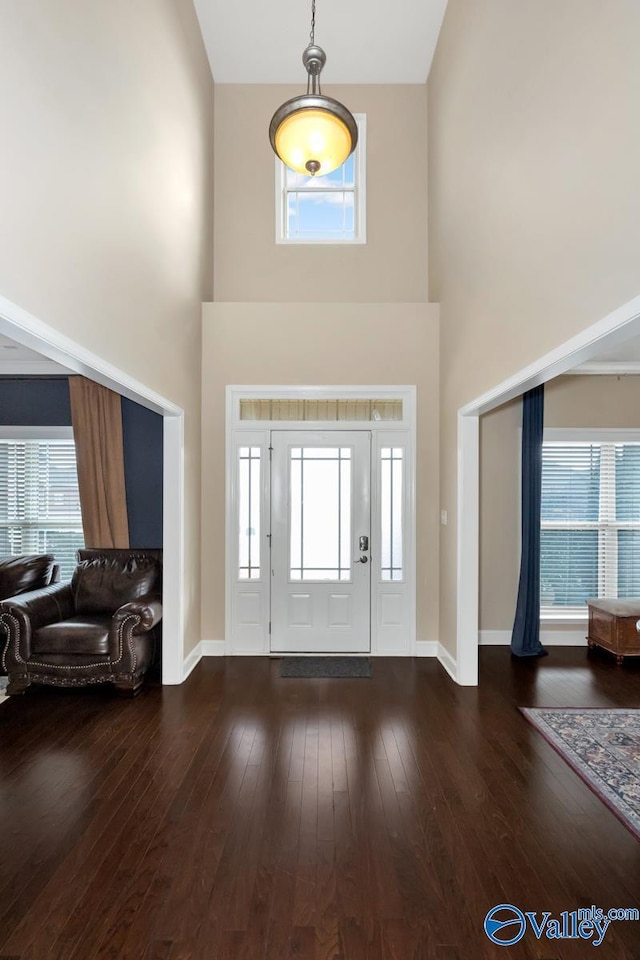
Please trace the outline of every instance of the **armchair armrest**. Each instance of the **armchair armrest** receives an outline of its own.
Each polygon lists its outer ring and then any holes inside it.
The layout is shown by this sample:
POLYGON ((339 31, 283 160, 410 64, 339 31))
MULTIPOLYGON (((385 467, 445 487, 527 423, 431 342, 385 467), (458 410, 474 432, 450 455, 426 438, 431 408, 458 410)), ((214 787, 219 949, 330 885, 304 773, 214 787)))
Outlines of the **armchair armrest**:
POLYGON ((141 657, 150 662, 153 646, 153 635, 149 632, 162 620, 162 604, 160 595, 149 594, 122 605, 114 614, 112 618, 109 636, 110 657, 114 665, 124 672, 135 671, 141 657))
POLYGON ((24 593, 0 602, 0 612, 8 613, 14 616, 28 618, 32 629, 37 629, 44 625, 66 619, 74 615, 74 599, 70 583, 58 583, 40 589, 24 593))
POLYGON ((7 665, 11 660, 24 661, 29 660, 31 649, 31 632, 44 625, 66 619, 74 614, 74 600, 70 583, 62 583, 27 592, 0 602, 0 625, 7 637, 5 656, 7 665))
POLYGON ((139 622, 134 625, 132 633, 137 634, 149 631, 162 620, 162 601, 160 596, 155 594, 149 594, 122 605, 114 614, 112 624, 120 623, 130 617, 137 617, 139 622))

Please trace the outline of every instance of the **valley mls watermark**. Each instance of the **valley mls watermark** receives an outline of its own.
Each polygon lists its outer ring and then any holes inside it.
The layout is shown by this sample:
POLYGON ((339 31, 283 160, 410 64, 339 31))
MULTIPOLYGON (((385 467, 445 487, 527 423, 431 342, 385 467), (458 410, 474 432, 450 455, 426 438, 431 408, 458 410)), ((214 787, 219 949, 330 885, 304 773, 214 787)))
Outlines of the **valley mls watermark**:
POLYGON ((591 941, 593 946, 600 946, 611 922, 623 920, 640 920, 640 911, 635 908, 613 908, 607 911, 595 906, 569 911, 564 911, 556 918, 548 911, 537 912, 531 911, 523 911, 511 904, 499 904, 491 909, 487 914, 484 921, 484 929, 487 936, 493 943, 503 946, 510 946, 518 943, 529 929, 538 940, 545 938, 552 940, 578 940, 591 941))

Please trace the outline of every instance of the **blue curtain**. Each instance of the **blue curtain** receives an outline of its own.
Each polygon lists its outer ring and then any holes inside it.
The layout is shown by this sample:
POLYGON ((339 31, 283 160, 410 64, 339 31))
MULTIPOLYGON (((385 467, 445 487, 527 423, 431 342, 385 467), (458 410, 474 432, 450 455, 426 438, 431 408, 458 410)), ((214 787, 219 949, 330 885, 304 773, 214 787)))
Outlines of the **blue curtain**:
POLYGON ((540 641, 540 541, 543 431, 544 421, 544 386, 539 386, 523 395, 522 434, 522 551, 517 605, 511 643, 511 653, 518 657, 538 657, 548 655, 540 641))

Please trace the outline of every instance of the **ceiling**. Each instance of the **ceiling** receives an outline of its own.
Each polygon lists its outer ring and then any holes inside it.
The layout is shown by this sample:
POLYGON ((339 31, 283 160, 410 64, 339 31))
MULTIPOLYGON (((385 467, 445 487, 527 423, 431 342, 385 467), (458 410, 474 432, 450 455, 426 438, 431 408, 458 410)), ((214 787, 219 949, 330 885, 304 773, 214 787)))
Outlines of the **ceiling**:
MULTIPOLYGON (((427 78, 448 0, 377 0, 374 4, 361 0, 317 0, 315 40, 327 52, 327 64, 321 78, 327 84, 371 84, 424 83, 427 78)), ((249 0, 243 4, 222 0, 194 0, 214 79, 218 83, 305 83, 306 75, 300 59, 309 40, 311 3, 306 0, 249 0)))
POLYGON ((11 363, 17 361, 39 361, 43 359, 42 355, 18 344, 14 341, 7 337, 0 335, 0 364, 5 363, 11 363))
POLYGON ((39 374, 49 373, 62 375, 69 372, 65 367, 47 358, 41 354, 17 343, 8 337, 0 335, 0 375, 39 374))
POLYGON ((640 337, 634 337, 601 352, 593 359, 602 362, 610 362, 623 363, 625 362, 636 363, 640 362, 640 337))

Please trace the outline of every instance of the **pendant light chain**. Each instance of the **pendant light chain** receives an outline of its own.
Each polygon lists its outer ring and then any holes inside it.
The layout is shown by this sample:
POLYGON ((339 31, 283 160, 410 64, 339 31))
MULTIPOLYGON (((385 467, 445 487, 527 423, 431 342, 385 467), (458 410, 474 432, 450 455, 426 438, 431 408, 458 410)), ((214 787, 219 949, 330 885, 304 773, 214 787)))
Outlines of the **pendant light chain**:
POLYGON ((315 43, 315 28, 316 6, 316 0, 312 0, 312 16, 311 23, 310 40, 310 44, 312 47, 315 43))
MULTIPOLYGON (((321 91, 319 77, 319 73, 315 72, 313 74, 309 71, 307 79, 307 96, 311 93, 321 95, 321 91)), ((316 7, 316 0, 312 0, 311 8, 312 12, 310 36, 310 40, 308 49, 315 46, 315 29, 316 7)))

